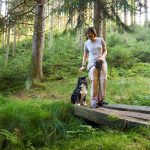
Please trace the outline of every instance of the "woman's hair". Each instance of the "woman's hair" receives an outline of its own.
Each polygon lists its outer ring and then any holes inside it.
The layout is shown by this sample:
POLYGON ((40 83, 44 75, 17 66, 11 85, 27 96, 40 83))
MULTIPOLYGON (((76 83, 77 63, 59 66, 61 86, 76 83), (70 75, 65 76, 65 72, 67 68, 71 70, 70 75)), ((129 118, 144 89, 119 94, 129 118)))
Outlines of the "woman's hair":
POLYGON ((87 29, 85 35, 87 38, 87 34, 90 32, 92 32, 96 38, 97 35, 96 30, 94 27, 90 27, 88 28, 87 29))

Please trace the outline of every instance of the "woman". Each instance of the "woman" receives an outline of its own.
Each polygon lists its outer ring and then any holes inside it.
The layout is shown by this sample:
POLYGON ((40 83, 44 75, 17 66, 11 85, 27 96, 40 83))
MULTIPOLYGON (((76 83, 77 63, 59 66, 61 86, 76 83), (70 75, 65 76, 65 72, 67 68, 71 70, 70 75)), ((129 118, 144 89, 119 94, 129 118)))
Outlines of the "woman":
POLYGON ((89 73, 89 77, 91 81, 91 106, 94 108, 96 108, 103 105, 104 104, 108 104, 103 100, 105 99, 106 91, 107 72, 107 64, 105 59, 107 54, 107 50, 105 42, 102 38, 97 37, 96 31, 94 27, 89 27, 86 32, 86 36, 88 40, 85 42, 84 47, 84 52, 83 56, 82 67, 78 70, 82 71, 85 69, 87 57, 88 59, 88 63, 87 68, 89 73), (103 61, 101 70, 96 69, 94 65, 97 60, 99 61, 101 60, 103 61))

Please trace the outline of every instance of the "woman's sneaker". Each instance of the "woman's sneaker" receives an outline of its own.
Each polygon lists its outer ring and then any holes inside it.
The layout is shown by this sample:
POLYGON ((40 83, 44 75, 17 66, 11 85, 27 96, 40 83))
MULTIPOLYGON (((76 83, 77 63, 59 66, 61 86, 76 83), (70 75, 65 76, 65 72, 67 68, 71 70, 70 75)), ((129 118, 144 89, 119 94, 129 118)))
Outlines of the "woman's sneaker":
POLYGON ((103 102, 104 105, 108 105, 108 102, 104 101, 103 102))
POLYGON ((100 106, 96 103, 95 103, 90 106, 93 108, 98 108, 100 106))
POLYGON ((99 103, 98 101, 98 106, 100 107, 104 105, 108 105, 108 102, 104 101, 100 101, 99 103))

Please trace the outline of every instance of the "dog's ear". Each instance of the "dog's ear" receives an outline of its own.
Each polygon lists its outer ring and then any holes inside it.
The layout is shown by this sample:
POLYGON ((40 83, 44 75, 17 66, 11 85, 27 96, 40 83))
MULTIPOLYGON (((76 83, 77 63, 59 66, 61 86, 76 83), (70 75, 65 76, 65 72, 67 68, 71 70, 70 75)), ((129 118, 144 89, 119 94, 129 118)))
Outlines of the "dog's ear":
POLYGON ((82 79, 85 80, 86 80, 86 76, 83 76, 82 79))

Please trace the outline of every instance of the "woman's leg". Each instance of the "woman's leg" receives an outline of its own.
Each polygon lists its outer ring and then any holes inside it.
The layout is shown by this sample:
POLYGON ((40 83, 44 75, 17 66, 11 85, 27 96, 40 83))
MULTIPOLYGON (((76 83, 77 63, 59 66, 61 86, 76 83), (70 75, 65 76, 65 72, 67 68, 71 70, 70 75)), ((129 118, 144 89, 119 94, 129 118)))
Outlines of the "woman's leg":
POLYGON ((100 82, 99 85, 99 101, 103 101, 105 99, 106 93, 106 86, 107 80, 105 79, 100 79, 99 82, 100 82))
POLYGON ((91 82, 91 104, 92 108, 94 105, 95 107, 98 102, 98 96, 99 90, 98 89, 99 83, 98 72, 96 68, 94 67, 92 67, 89 73, 89 75, 91 82))
POLYGON ((99 101, 103 101, 105 98, 106 94, 106 90, 107 76, 107 64, 105 61, 103 64, 103 67, 101 71, 100 70, 99 84, 99 101))
POLYGON ((93 106, 98 103, 98 79, 95 79, 91 80, 91 106, 93 106))

